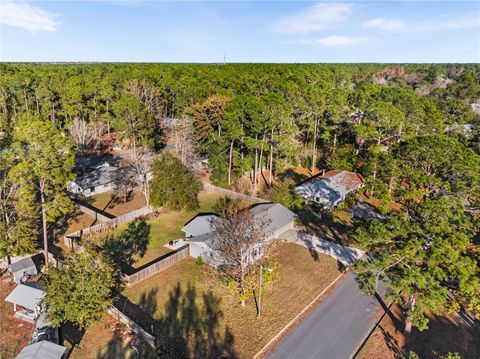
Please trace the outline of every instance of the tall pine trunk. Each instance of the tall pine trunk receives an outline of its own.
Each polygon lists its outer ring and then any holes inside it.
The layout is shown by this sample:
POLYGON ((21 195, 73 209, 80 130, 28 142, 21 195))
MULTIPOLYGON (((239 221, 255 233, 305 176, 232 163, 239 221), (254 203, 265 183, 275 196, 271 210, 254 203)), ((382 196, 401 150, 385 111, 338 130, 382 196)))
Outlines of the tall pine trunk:
POLYGON ((228 173, 228 184, 230 187, 231 183, 231 175, 233 155, 233 146, 234 142, 232 139, 230 146, 229 156, 228 173))
POLYGON ((41 208, 42 214, 43 239, 44 245, 44 250, 45 266, 47 269, 49 264, 48 253, 48 244, 47 229, 46 208, 44 188, 45 186, 43 180, 41 180, 40 187, 41 208))
POLYGON ((273 127, 271 132, 270 147, 270 154, 269 173, 269 186, 272 187, 273 175, 273 136, 273 127))
POLYGON ((315 174, 316 162, 316 151, 317 151, 316 147, 318 132, 318 122, 317 117, 315 117, 314 126, 313 148, 312 153, 312 164, 311 171, 313 176, 315 174))

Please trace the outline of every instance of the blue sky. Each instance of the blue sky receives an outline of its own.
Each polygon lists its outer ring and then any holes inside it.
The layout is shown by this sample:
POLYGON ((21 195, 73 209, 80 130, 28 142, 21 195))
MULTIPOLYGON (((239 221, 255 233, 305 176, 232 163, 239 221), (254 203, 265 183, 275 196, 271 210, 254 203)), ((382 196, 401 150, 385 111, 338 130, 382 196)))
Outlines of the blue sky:
POLYGON ((357 1, 334 2, 244 1, 120 1, 0 1, 0 61, 103 61, 146 62, 221 62, 225 52, 227 62, 480 62, 480 1, 357 1))

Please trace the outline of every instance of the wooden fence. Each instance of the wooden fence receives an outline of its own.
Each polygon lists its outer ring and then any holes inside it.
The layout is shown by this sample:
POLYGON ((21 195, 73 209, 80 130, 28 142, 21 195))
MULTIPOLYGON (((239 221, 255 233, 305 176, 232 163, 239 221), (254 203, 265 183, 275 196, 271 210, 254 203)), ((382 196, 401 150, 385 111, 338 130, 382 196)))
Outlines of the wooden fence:
POLYGON ((247 201, 255 203, 266 203, 270 202, 270 201, 256 197, 251 196, 230 190, 218 187, 215 186, 208 183, 204 183, 203 186, 203 191, 201 192, 210 193, 218 193, 235 199, 247 201))
POLYGON ((156 338, 145 330, 138 324, 131 319, 121 311, 121 310, 114 306, 109 306, 108 313, 116 319, 127 326, 130 330, 138 335, 148 344, 155 349, 155 342, 156 338))
POLYGON ((149 206, 148 206, 132 211, 124 215, 111 219, 107 222, 97 224, 93 226, 85 228, 75 232, 70 233, 64 236, 64 243, 70 248, 76 249, 74 242, 77 240, 89 235, 92 235, 112 230, 125 223, 132 221, 132 220, 149 214, 153 212, 152 208, 149 206))
POLYGON ((123 274, 124 283, 128 286, 130 286, 137 282, 147 278, 158 273, 162 271, 181 260, 189 256, 189 248, 188 244, 162 257, 157 261, 145 267, 130 275, 123 274))
POLYGON ((115 218, 116 217, 112 215, 96 208, 87 203, 77 200, 73 200, 74 203, 77 208, 82 212, 88 215, 93 218, 97 221, 101 223, 107 222, 115 218))

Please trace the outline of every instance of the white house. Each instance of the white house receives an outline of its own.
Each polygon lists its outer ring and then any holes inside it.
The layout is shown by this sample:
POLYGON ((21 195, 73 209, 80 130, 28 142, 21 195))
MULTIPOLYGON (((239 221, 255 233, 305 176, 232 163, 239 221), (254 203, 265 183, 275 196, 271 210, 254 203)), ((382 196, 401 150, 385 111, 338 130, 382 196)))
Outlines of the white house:
POLYGON ((5 299, 5 301, 13 304, 15 316, 29 321, 33 321, 37 319, 41 312, 41 302, 46 294, 41 288, 40 283, 36 282, 27 282, 29 283, 19 284, 5 299))
POLYGON ((61 359, 67 349, 60 345, 44 340, 39 342, 31 344, 23 348, 22 350, 15 359, 61 359))
POLYGON ((332 170, 327 172, 322 176, 315 176, 304 183, 296 187, 295 191, 309 202, 312 203, 317 203, 321 205, 326 209, 331 209, 343 202, 344 202, 347 196, 357 191, 364 185, 365 181, 363 177, 359 174, 347 171, 337 170, 332 170))
MULTIPOLYGON (((255 261, 263 255, 264 246, 270 242, 273 238, 280 238, 287 231, 294 228, 295 214, 280 204, 270 203, 253 205, 250 210, 252 215, 256 218, 260 218, 268 224, 265 230, 265 236, 262 242, 255 246, 250 252, 245 255, 249 256, 248 261, 255 261)), ((189 245, 190 256, 197 258, 200 257, 206 262, 213 265, 217 262, 215 259, 215 254, 211 247, 212 240, 210 235, 214 228, 212 224, 220 219, 217 215, 210 215, 198 216, 184 226, 182 229, 186 236, 186 241, 189 245)))

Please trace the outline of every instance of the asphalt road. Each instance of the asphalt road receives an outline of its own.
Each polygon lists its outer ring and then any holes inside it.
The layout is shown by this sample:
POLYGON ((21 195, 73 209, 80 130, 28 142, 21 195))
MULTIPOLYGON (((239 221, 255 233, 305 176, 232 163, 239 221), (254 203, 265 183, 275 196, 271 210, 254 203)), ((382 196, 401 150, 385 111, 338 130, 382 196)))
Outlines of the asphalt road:
POLYGON ((290 331, 288 335, 264 358, 273 359, 346 359, 351 358, 382 314, 384 310, 375 297, 366 296, 361 293, 352 273, 348 272, 342 280, 337 284, 332 293, 328 294, 316 308, 309 312, 304 320, 290 331))

